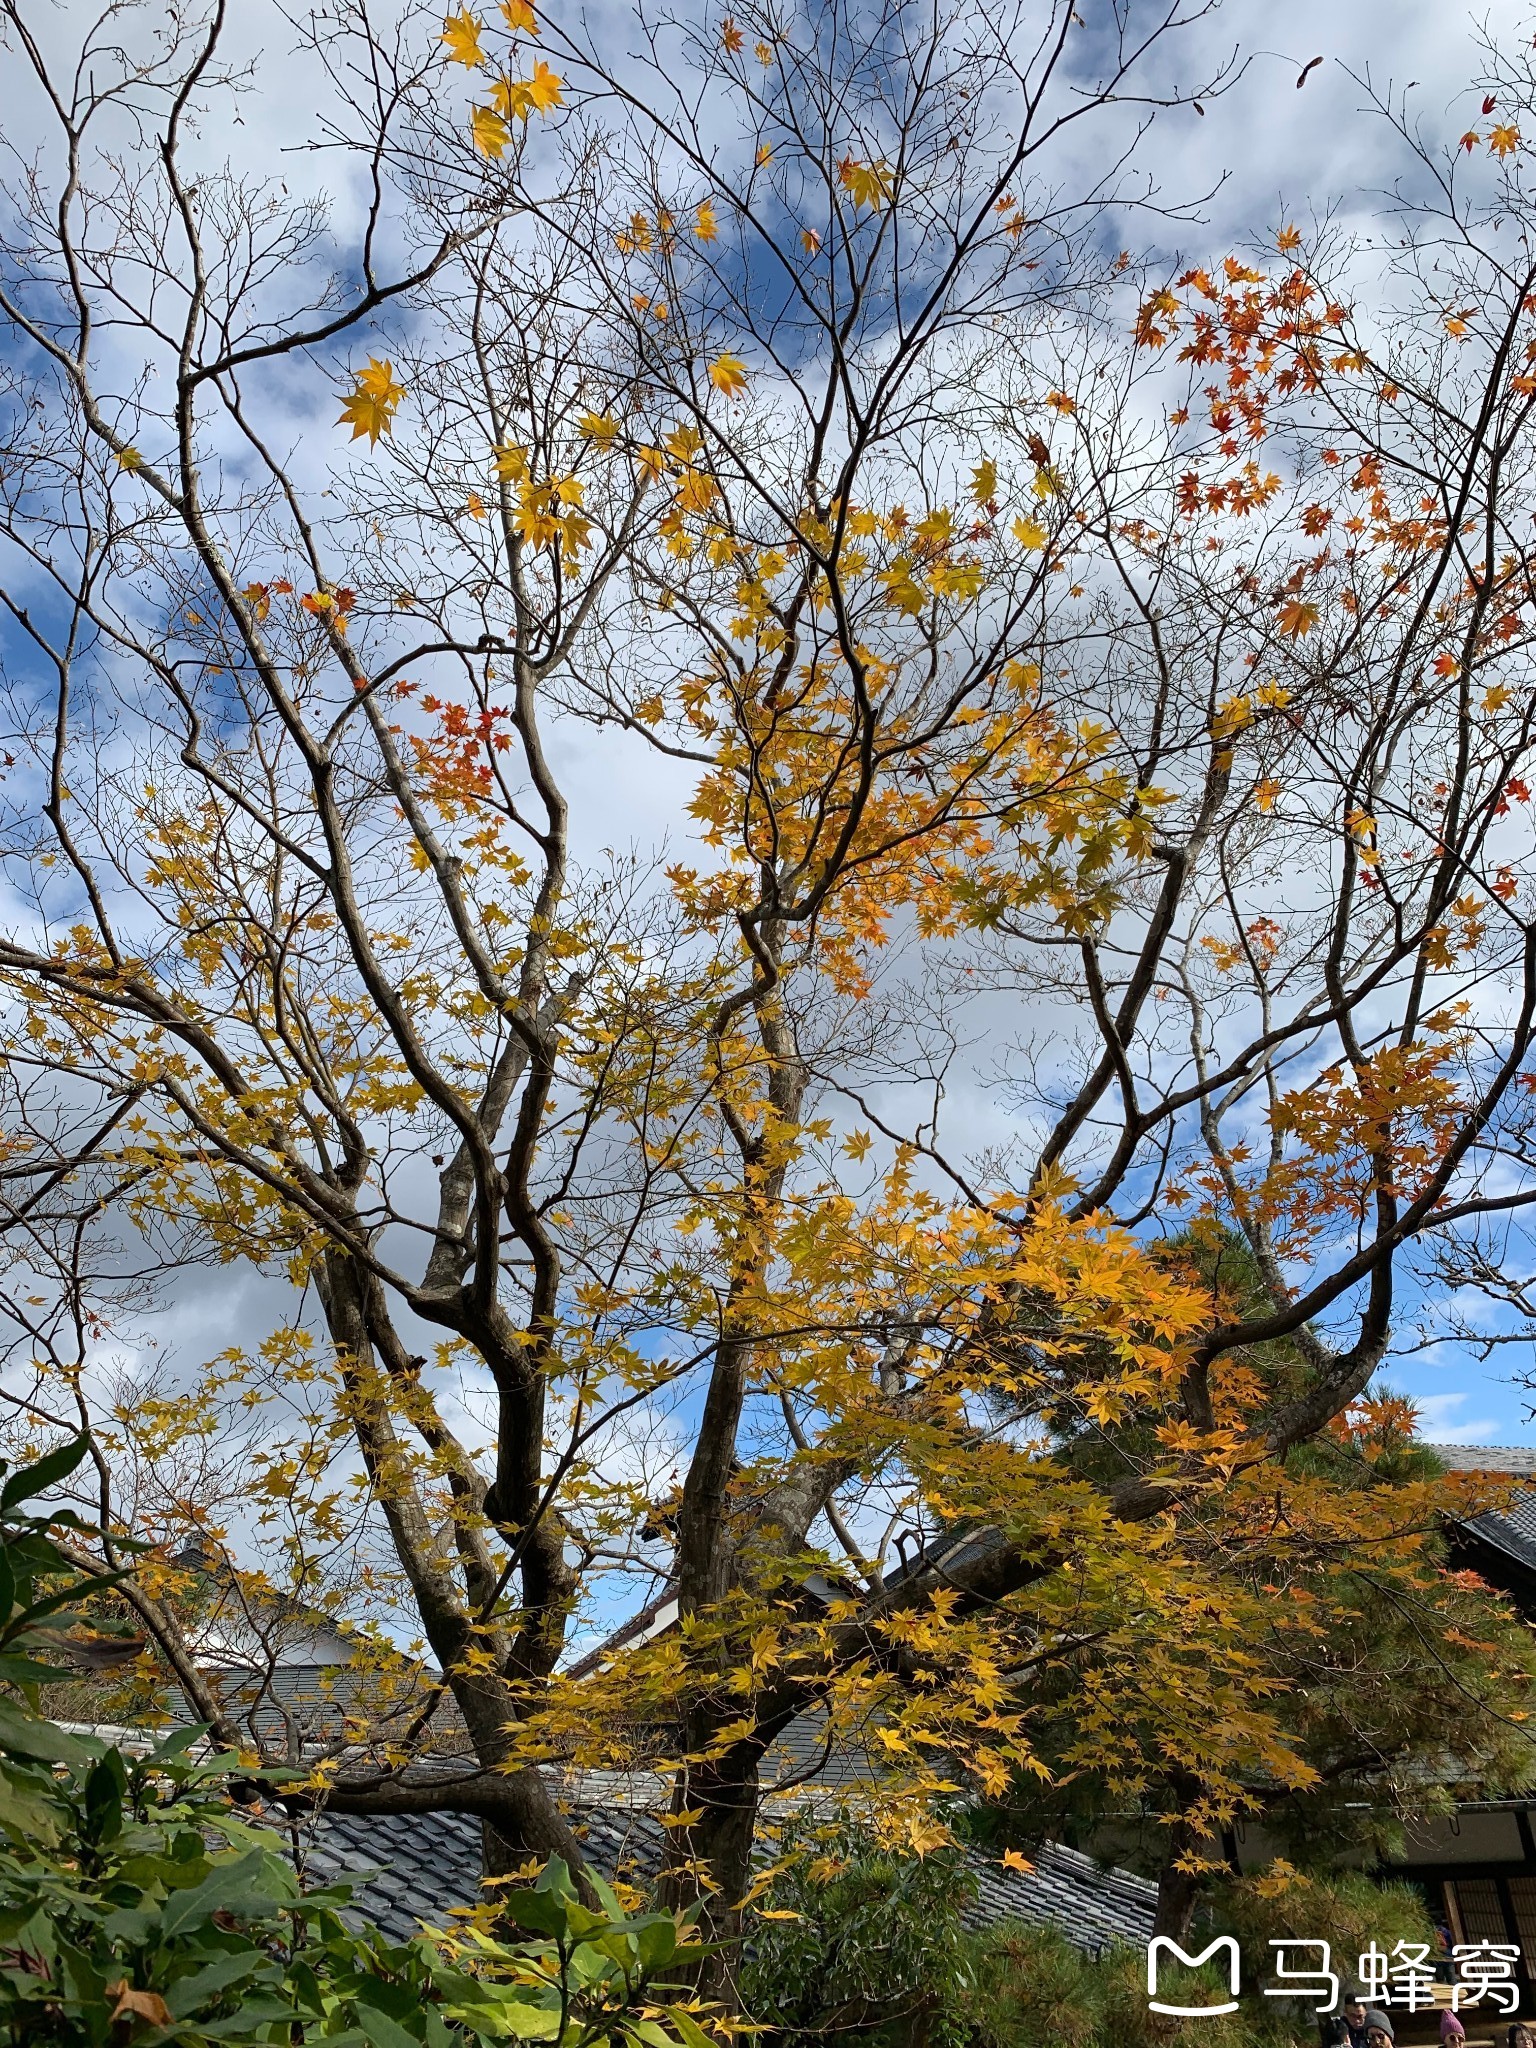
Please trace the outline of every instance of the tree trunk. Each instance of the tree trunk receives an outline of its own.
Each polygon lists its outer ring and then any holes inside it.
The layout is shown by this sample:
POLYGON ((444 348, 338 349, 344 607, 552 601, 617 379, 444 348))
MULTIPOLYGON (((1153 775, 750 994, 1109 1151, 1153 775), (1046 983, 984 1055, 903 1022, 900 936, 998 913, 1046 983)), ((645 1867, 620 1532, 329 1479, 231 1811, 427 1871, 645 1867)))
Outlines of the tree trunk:
POLYGON ((752 1855, 760 1798, 759 1745, 741 1743, 712 1765, 693 1765, 680 1774, 673 1798, 673 1813, 699 1809, 699 1817, 691 1826, 670 1830, 669 1864, 662 1877, 661 1901, 670 1910, 698 1909, 697 1928, 702 1939, 719 1947, 702 1961, 694 1979, 700 1994, 736 2008, 743 1919, 741 1903, 751 1881, 752 1855), (693 1865, 705 1865, 710 1884, 701 1884, 693 1865))
POLYGON ((1158 1894, 1153 1934, 1167 1936, 1182 1946, 1186 1944, 1192 1924, 1200 1886, 1200 1877, 1178 1867, 1175 1857, 1171 1856, 1159 1873, 1158 1894))

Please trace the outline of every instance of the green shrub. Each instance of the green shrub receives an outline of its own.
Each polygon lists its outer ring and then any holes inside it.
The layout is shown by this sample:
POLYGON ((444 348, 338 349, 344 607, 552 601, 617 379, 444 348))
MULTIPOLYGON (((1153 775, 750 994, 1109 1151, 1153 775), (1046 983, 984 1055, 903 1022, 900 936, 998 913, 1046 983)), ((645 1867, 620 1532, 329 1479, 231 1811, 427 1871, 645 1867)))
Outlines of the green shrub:
POLYGON ((1331 1945, 1334 1969, 1344 1987, 1354 1980, 1357 1961, 1372 1942, 1389 1953, 1398 1941, 1429 1944, 1432 1957, 1436 1947, 1435 1931, 1423 1898, 1412 1886, 1398 1882, 1379 1883, 1358 1872, 1310 1876, 1280 1865, 1275 1870, 1224 1882, 1209 1900, 1213 1925, 1238 1936, 1250 1978, 1257 1983, 1269 1972, 1271 1941, 1286 1938, 1327 1940, 1331 1945))
POLYGON ((203 1730, 184 1730, 142 1758, 63 1730, 39 1712, 40 1689, 57 1675, 45 1656, 79 1596, 112 1583, 112 1575, 85 1579, 60 1552, 54 1532, 73 1518, 26 1512, 23 1505, 78 1464, 85 1442, 0 1480, 0 1678, 12 1691, 0 1695, 0 2038, 24 2048, 202 2048, 326 2043, 326 2048, 466 2048, 475 2041, 541 2040, 577 2048, 709 2048, 706 2036, 687 2012, 654 2009, 658 1974, 698 1956, 672 1914, 626 1918, 610 1891, 597 1885, 598 1909, 582 1904, 560 1860, 552 1858, 535 1888, 506 1893, 494 1931, 473 1925, 458 1939, 391 1944, 376 1930, 351 1924, 349 1887, 304 1892, 271 1830, 241 1816, 227 1795, 225 1766, 191 1758, 203 1730))
MULTIPOLYGON (((1145 1952, 1138 1948, 1114 1949, 1096 1960, 1074 1946, 1054 1927, 1007 1923, 978 1933, 971 1945, 970 1973, 973 1987, 966 2011, 973 2048, 1243 2048, 1257 2032, 1248 2011, 1184 2022, 1148 2012, 1145 1952)), ((1216 2004, 1227 1995, 1227 1980, 1221 1972, 1209 1965, 1181 1979, 1216 2004)))
POLYGON ((961 1914, 976 1888, 958 1849, 939 1849, 921 1858, 885 1849, 871 1832, 846 1815, 829 1822, 799 1821, 786 1831, 783 1849, 787 1859, 753 1918, 741 1986, 748 2014, 788 2048, 837 2041, 867 2043, 869 2048, 960 2048, 968 2039, 969 1951, 961 1914))
POLYGON ((989 1929, 972 1939, 970 1963, 971 1989, 966 2011, 976 2048, 1024 2048, 1024 2044, 1051 2044, 1051 2048, 1096 2048, 1102 1969, 1054 1928, 1009 1922, 989 1929))
MULTIPOLYGON (((1377 1884, 1360 1873, 1310 1878, 1283 1871, 1223 1882, 1212 1893, 1197 1948, 1219 1931, 1237 1936, 1245 1963, 1242 2003, 1237 2013, 1183 2021, 1148 2012, 1145 1950, 1124 1948, 1093 1961, 1053 1928, 1012 1924, 987 1929, 969 1943, 970 1992, 964 2008, 974 2048, 1240 2048, 1314 2041, 1314 2017, 1306 2001, 1264 1999, 1261 1986, 1272 1979, 1270 1941, 1289 1937, 1327 1939, 1343 1990, 1353 1978, 1356 1961, 1372 1941, 1387 1952, 1399 1941, 1435 1943, 1424 1901, 1412 1887, 1398 1883, 1377 1884)), ((1225 1973, 1211 1965, 1180 1976, 1194 1996, 1218 2003, 1229 1994, 1225 1973)))

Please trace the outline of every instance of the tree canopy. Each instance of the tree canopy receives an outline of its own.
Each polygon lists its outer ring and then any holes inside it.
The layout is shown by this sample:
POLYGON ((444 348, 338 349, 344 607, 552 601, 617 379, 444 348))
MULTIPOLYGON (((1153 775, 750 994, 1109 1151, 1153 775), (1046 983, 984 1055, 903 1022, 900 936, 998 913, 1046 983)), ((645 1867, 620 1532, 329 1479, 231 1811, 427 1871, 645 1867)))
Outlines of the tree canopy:
POLYGON ((1522 123, 1536 133, 1530 51, 1490 49, 1466 134, 1428 139, 1392 99, 1404 177, 1376 232, 1255 221, 1252 246, 1192 266, 1154 253, 1199 226, 1144 183, 1139 132, 1158 111, 1218 103, 1228 74, 1176 78, 1188 25, 1175 8, 850 0, 637 14, 622 52, 575 10, 404 11, 387 31, 351 0, 299 23, 295 72, 323 85, 315 134, 347 181, 338 207, 225 160, 246 85, 220 4, 154 22, 108 13, 77 50, 10 0, 5 25, 37 147, 8 183, 0 239, 3 820, 7 1397, 20 1431, 93 1430, 93 1518, 152 1546, 121 1595, 221 1743, 250 1744, 200 1670, 188 1627, 188 1533, 244 1587, 346 1604, 421 1645, 404 1713, 347 1735, 311 1791, 350 1811, 478 1813, 492 1868, 579 1852, 543 1761, 643 1761, 671 1784, 669 1900, 737 1926, 769 1745, 807 1709, 876 1757, 918 1841, 937 1795, 1047 1773, 1067 1689, 1077 1769, 1121 1770, 1129 1739, 1175 1750, 1190 1814, 1213 1820, 1298 1756, 1250 1604, 1364 1553, 1392 1599, 1424 1600, 1439 1512, 1493 1497, 1442 1479, 1341 1487, 1305 1455, 1360 1401, 1424 1286, 1489 1289, 1518 1316, 1536 1109, 1530 678, 1536 285, 1522 123), (244 1263, 284 1306, 215 1359, 123 1372, 133 1319, 188 1268, 244 1263), (573 1677, 572 1639, 664 1583, 679 1624, 573 1677), (468 1732, 474 1771, 414 1771, 444 1696, 468 1732), (1247 1263, 1231 1285, 1198 1248, 1232 1239, 1247 1263))

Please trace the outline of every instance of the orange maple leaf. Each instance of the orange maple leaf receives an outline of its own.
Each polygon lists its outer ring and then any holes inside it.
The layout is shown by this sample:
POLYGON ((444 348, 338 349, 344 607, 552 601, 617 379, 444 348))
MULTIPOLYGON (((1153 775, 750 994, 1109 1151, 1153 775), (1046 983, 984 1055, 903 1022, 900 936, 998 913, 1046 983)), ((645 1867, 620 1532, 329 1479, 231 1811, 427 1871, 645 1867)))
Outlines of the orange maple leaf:
POLYGON ((1279 616, 1279 628, 1282 634, 1288 637, 1299 638, 1310 632, 1318 623, 1320 615, 1318 604, 1310 601, 1292 598, 1282 606, 1279 616))

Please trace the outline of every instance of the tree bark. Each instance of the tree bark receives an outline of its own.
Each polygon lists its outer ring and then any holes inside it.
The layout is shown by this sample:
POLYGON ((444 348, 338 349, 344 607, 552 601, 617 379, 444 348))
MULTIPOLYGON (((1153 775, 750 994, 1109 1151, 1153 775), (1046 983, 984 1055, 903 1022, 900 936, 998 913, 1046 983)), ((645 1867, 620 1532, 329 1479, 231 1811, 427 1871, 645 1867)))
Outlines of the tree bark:
POLYGON ((1179 1867, 1176 1850, 1164 1864, 1159 1874, 1157 1902, 1153 1929, 1154 1935, 1166 1936, 1182 1945, 1186 1944, 1192 1926, 1201 1883, 1199 1876, 1179 1867))

